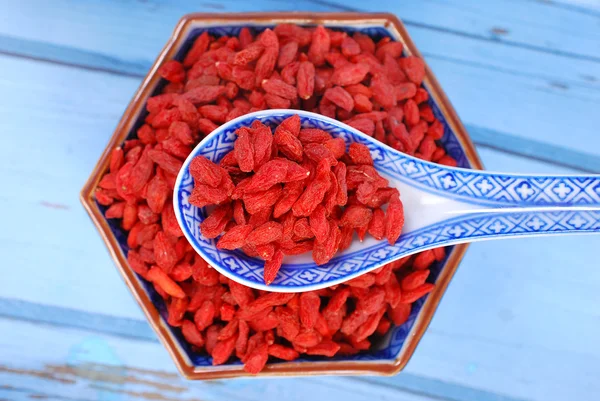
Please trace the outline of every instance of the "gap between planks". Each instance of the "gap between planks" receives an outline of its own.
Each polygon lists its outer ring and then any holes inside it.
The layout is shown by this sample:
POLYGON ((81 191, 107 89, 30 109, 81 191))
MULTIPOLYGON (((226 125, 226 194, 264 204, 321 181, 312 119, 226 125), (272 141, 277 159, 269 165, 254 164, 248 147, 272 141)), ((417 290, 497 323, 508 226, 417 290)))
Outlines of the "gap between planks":
MULTIPOLYGON (((4 36, 0 36, 0 53, 8 56, 50 63, 52 64, 121 76, 140 79, 144 77, 149 67, 146 63, 130 63, 100 54, 62 46, 4 36)), ((465 124, 472 139, 477 146, 491 149, 510 154, 545 162, 551 164, 570 168, 587 173, 600 173, 600 156, 566 148, 474 125, 465 124)))
MULTIPOLYGON (((27 387, 40 380, 52 381, 57 386, 90 384, 99 386, 99 390, 147 399, 162 399, 155 396, 167 396, 187 399, 188 386, 192 383, 182 380, 175 372, 130 366, 126 361, 107 363, 94 359, 98 354, 93 352, 79 360, 74 359, 66 364, 58 364, 52 360, 40 361, 43 367, 23 366, 19 363, 4 365, 0 363, 0 391, 30 392, 38 394, 43 393, 41 388, 27 387), (31 378, 22 383, 20 388, 5 385, 2 380, 14 376, 31 378), (138 386, 155 392, 132 393, 133 388, 124 388, 125 384, 138 386), (116 388, 112 385, 122 385, 116 388)), ((523 399, 413 374, 403 372, 393 377, 331 377, 289 378, 282 380, 302 381, 305 386, 326 387, 333 391, 343 390, 348 391, 348 380, 357 383, 353 386, 355 392, 360 389, 368 388, 383 399, 388 399, 394 393, 396 398, 400 392, 406 395, 398 399, 420 401, 526 401, 523 399)), ((5 306, 29 309, 33 306, 41 314, 43 324, 54 319, 47 317, 68 314, 71 319, 81 318, 85 313, 73 315, 73 311, 49 306, 42 306, 20 301, 8 300, 0 298, 0 316, 6 315, 5 306)), ((104 320, 103 327, 81 330, 85 324, 78 324, 77 331, 73 332, 74 327, 64 327, 62 319, 50 325, 67 329, 66 338, 86 336, 85 333, 77 334, 83 331, 115 337, 115 330, 105 330, 107 325, 120 326, 123 319, 102 316, 100 320, 104 320)), ((88 399, 65 397, 62 391, 56 394, 45 394, 62 400, 88 399)), ((217 389, 211 386, 215 396, 232 391, 221 386, 217 389)), ((42 323, 31 330, 56 331, 56 328, 45 327, 42 323)), ((197 383, 202 386, 224 384, 224 380, 197 383)), ((17 330, 25 330, 23 323, 16 323, 17 330)), ((247 382, 262 387, 261 383, 253 380, 247 382)), ((131 345, 125 343, 120 346, 130 350, 131 345)), ((248 400, 255 399, 249 395, 248 400)), ((266 379, 258 379, 264 383, 266 379)))
MULTIPOLYGON (((600 63, 600 57, 596 56, 592 56, 556 49, 552 50, 539 45, 535 45, 507 39, 499 36, 492 37, 451 28, 438 26, 420 22, 409 19, 402 18, 402 22, 409 27, 416 27, 452 35, 488 42, 500 43, 512 47, 569 58, 600 63)), ((370 12, 368 8, 355 7, 329 0, 305 0, 309 3, 330 7, 337 10, 347 12, 370 12)), ((573 6, 563 5, 558 5, 563 8, 573 11, 573 6)), ((578 9, 577 12, 582 12, 582 9, 578 9)), ((594 14, 594 11, 588 11, 594 14)))

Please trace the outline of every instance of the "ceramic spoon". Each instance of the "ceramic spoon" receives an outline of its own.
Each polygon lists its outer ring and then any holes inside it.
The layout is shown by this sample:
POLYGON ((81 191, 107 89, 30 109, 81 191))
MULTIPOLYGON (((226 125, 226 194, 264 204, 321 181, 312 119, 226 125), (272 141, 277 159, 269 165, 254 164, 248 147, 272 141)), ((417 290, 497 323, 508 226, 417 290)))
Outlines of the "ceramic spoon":
POLYGON ((449 245, 484 240, 516 237, 593 233, 600 233, 600 175, 548 176, 490 172, 448 167, 420 160, 395 150, 343 123, 314 113, 295 110, 266 110, 242 116, 219 127, 198 144, 184 163, 176 181, 173 200, 177 219, 185 235, 197 252, 222 274, 242 284, 259 289, 281 292, 297 292, 323 288, 349 280, 400 258, 429 249, 449 245), (399 189, 405 212, 405 223, 402 234, 394 245, 374 239, 368 235, 362 243, 355 236, 351 246, 324 265, 316 267, 309 254, 286 257, 276 280, 267 287, 263 280, 263 261, 249 257, 240 251, 224 251, 216 248, 216 240, 205 239, 200 233, 199 225, 206 216, 206 210, 191 205, 186 201, 193 188, 193 180, 188 170, 189 164, 195 156, 202 155, 217 163, 232 148, 237 127, 249 126, 257 119, 273 127, 294 113, 300 116, 303 128, 314 127, 327 131, 334 137, 342 137, 346 143, 358 142, 369 146, 376 170, 389 181, 389 186, 399 189))

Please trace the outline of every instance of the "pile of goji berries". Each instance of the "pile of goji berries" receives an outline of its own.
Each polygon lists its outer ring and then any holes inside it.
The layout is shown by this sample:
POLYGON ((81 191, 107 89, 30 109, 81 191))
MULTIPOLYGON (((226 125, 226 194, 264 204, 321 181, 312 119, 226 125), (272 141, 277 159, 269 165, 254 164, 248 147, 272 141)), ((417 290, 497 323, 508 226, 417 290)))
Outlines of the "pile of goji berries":
POLYGON ((274 136, 269 127, 256 120, 248 127, 238 128, 233 150, 222 158, 227 161, 221 167, 203 156, 195 157, 189 165, 195 184, 188 201, 195 206, 220 205, 199 225, 204 238, 215 238, 225 232, 217 243, 217 249, 241 249, 250 256, 258 256, 265 260, 264 280, 267 285, 273 282, 281 266, 284 255, 296 255, 312 251, 313 260, 318 266, 327 263, 337 252, 349 248, 355 229, 361 241, 367 232, 379 241, 386 236, 390 244, 394 244, 400 235, 404 220, 403 208, 397 189, 388 187, 388 181, 376 172, 368 146, 352 142, 346 154, 346 144, 342 138, 334 138, 319 128, 302 128, 299 116, 294 114, 276 127, 274 136), (387 213, 380 208, 389 202, 387 213))
POLYGON ((444 259, 444 249, 428 251, 393 263, 341 285, 300 294, 269 293, 244 287, 219 274, 194 252, 178 226, 170 199, 176 176, 195 143, 222 123, 249 112, 270 108, 296 108, 317 112, 342 121, 405 153, 447 165, 457 164, 438 143, 445 131, 427 104, 428 93, 420 86, 425 74, 424 63, 416 57, 402 57, 402 44, 383 37, 377 43, 362 33, 349 34, 320 27, 310 29, 284 23, 255 37, 246 27, 235 37, 214 38, 205 32, 197 38, 182 62, 172 60, 163 64, 158 73, 168 81, 161 94, 148 99, 146 123, 137 130, 137 138, 128 140, 113 151, 108 172, 101 180, 95 193, 97 202, 107 207, 106 218, 120 219, 123 230, 127 232, 128 260, 133 271, 152 283, 167 305, 169 324, 180 328, 185 339, 198 351, 210 354, 215 365, 225 363, 234 355, 242 360, 246 371, 257 374, 271 357, 275 360, 293 360, 301 354, 330 356, 353 354, 370 348, 372 342, 389 330, 391 325, 403 324, 410 314, 411 304, 434 287, 426 281, 431 263, 444 259))

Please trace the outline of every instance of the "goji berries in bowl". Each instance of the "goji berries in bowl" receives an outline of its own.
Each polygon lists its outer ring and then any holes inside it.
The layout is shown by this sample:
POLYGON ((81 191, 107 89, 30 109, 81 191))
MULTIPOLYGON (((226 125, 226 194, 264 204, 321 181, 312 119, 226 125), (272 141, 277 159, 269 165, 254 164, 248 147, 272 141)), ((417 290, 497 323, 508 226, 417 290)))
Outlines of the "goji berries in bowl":
POLYGON ((209 267, 182 236, 170 199, 177 173, 196 142, 219 125, 247 113, 269 108, 294 108, 317 112, 339 119, 395 148, 439 163, 455 163, 461 167, 482 168, 476 152, 457 116, 397 17, 387 14, 262 13, 258 14, 193 14, 184 17, 130 103, 99 162, 81 193, 82 201, 106 243, 121 274, 183 376, 192 379, 212 379, 252 375, 395 374, 409 361, 466 249, 465 245, 419 254, 388 266, 354 283, 300 294, 269 293, 239 286, 209 267), (426 280, 432 290, 425 298, 382 301, 382 288, 389 284, 408 291, 426 280), (271 79, 294 86, 296 92, 274 92, 271 79), (265 45, 262 32, 269 28, 277 34, 276 43, 265 45), (370 118, 378 111, 387 113, 385 119, 370 118))

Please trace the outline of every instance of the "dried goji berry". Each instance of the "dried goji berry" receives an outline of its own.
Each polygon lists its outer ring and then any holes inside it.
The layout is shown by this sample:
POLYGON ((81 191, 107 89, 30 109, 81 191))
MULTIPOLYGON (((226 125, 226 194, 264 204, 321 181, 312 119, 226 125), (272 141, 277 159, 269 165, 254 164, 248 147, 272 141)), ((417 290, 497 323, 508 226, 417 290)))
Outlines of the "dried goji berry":
POLYGON ((313 292, 305 292, 300 294, 299 305, 299 315, 302 326, 309 330, 314 328, 316 323, 319 316, 320 301, 320 297, 313 292))
POLYGON ((292 160, 300 162, 302 158, 303 149, 301 141, 292 133, 285 129, 277 129, 274 136, 274 142, 278 145, 278 150, 282 152, 285 156, 292 160))
POLYGON ((228 231, 221 237, 217 243, 217 248, 222 249, 236 249, 242 247, 246 243, 246 239, 250 233, 253 229, 252 225, 246 224, 248 225, 238 225, 234 227, 228 231))
POLYGON ((178 284, 174 281, 159 267, 153 266, 149 271, 146 277, 150 281, 151 281, 158 286, 168 294, 176 298, 183 298, 186 296, 185 293, 178 284))
POLYGON ((186 298, 173 298, 170 303, 167 310, 168 314, 168 321, 169 325, 178 327, 182 325, 183 321, 182 320, 186 312, 189 302, 189 298, 185 297, 186 298))
POLYGON ((425 283, 426 280, 429 275, 429 270, 418 270, 413 272, 412 272, 403 278, 401 282, 402 291, 410 291, 416 288, 425 283))
POLYGON ((273 136, 270 129, 266 126, 262 125, 254 130, 252 137, 252 141, 253 145, 255 170, 260 169, 261 166, 268 162, 271 156, 273 143, 273 136))
POLYGON ((111 152, 109 170, 112 173, 116 173, 122 166, 124 162, 124 153, 122 148, 121 147, 117 147, 111 152))
POLYGON ((280 243, 284 255, 298 255, 306 253, 312 251, 314 248, 314 240, 308 240, 306 241, 286 243, 280 243))
POLYGON ((299 353, 292 348, 287 347, 277 344, 273 344, 269 346, 268 351, 269 355, 270 355, 283 360, 290 361, 297 359, 299 357, 299 353))
POLYGON ((235 301, 239 306, 244 307, 254 300, 253 293, 251 289, 240 284, 234 281, 230 281, 229 285, 231 293, 235 301))
POLYGON ((298 72, 300 68, 300 62, 296 61, 293 61, 285 66, 282 70, 281 73, 281 77, 283 81, 290 85, 296 85, 296 79, 298 72))
POLYGON ((435 248, 432 250, 436 261, 440 262, 441 261, 446 257, 446 252, 444 247, 440 247, 442 248, 435 248))
POLYGON ((117 218, 122 218, 124 213, 124 211, 126 204, 125 202, 118 202, 113 204, 107 209, 105 213, 105 217, 110 219, 117 218))
POLYGON ((268 345, 263 341, 246 354, 244 361, 244 370, 249 373, 256 374, 260 372, 264 367, 268 359, 268 345))
POLYGON ((275 95, 281 97, 285 99, 292 100, 296 99, 297 95, 297 88, 282 81, 277 79, 267 79, 262 81, 262 88, 269 94, 275 95))
POLYGON ((383 61, 384 55, 389 55, 395 58, 399 58, 402 53, 403 48, 403 44, 400 42, 389 41, 391 42, 386 43, 379 47, 376 51, 376 57, 383 61))
POLYGON ((300 130, 299 137, 301 143, 305 145, 309 143, 325 143, 333 138, 331 136, 328 132, 315 128, 304 128, 300 130))
POLYGON ((129 203, 125 205, 123 212, 122 227, 126 230, 131 230, 134 225, 138 220, 137 211, 137 205, 129 203))
POLYGON ((292 181, 294 182, 289 182, 284 185, 281 197, 280 198, 275 205, 273 212, 273 217, 278 218, 286 213, 291 209, 293 205, 302 193, 304 189, 304 184, 300 181, 292 181))
POLYGON ((266 78, 270 76, 274 69, 278 56, 278 49, 273 47, 267 47, 262 55, 258 60, 255 67, 255 81, 257 86, 266 78))
POLYGON ((370 315, 376 312, 381 309, 384 304, 385 295, 385 291, 379 287, 372 287, 366 295, 358 300, 356 310, 360 312, 365 314, 370 315))
POLYGON ((264 268, 264 278, 265 284, 269 285, 274 281, 281 266, 283 258, 283 253, 279 248, 270 259, 266 261, 264 268))
POLYGON ((278 324, 278 322, 274 312, 270 311, 266 316, 258 318, 258 317, 248 321, 250 328, 257 332, 262 332, 270 330, 276 328, 278 324))
POLYGON ((160 231, 156 235, 154 239, 154 256, 158 266, 162 268, 168 273, 175 265, 177 261, 177 258, 174 246, 171 243, 164 232, 160 231))
POLYGON ((189 67, 196 63, 208 48, 210 40, 209 34, 206 30, 197 38, 195 40, 191 48, 186 55, 183 63, 185 67, 189 67))
POLYGON ((367 320, 363 324, 359 326, 354 334, 353 334, 357 341, 362 341, 366 339, 370 336, 376 331, 380 321, 383 315, 386 311, 385 307, 378 312, 371 314, 367 320))
POLYGON ((417 85, 420 85, 424 78, 425 74, 425 66, 424 62, 420 58, 413 56, 409 56, 400 59, 399 61, 400 65, 404 71, 409 80, 417 85))
POLYGON ((363 274, 353 279, 346 282, 347 285, 351 287, 365 288, 369 288, 370 287, 374 284, 375 280, 375 276, 373 274, 367 273, 368 274, 363 274))
POLYGON ((245 193, 248 193, 264 191, 276 184, 286 181, 287 171, 288 164, 282 160, 273 159, 261 166, 252 177, 250 183, 245 188, 245 193))
POLYGON ((374 100, 375 100, 382 106, 387 109, 393 108, 396 104, 396 95, 394 87, 384 75, 377 75, 372 78, 370 88, 372 91, 374 100))
POLYGON ((129 264, 135 272, 143 277, 146 277, 149 269, 145 262, 144 262, 139 254, 135 250, 130 250, 127 255, 127 259, 129 264))
POLYGON ((186 74, 182 64, 175 60, 169 60, 160 67, 157 73, 162 77, 171 82, 184 82, 186 74))
POLYGON ((205 343, 201 333, 197 329, 196 325, 189 320, 182 320, 181 327, 182 333, 187 342, 197 347, 203 347, 205 343))
POLYGON ((243 50, 236 53, 233 59, 233 65, 246 65, 251 62, 257 60, 261 55, 264 49, 263 43, 258 42, 253 42, 244 47, 243 50))
POLYGON ((386 236, 390 245, 395 244, 401 233, 404 222, 404 213, 402 203, 398 195, 399 194, 393 194, 390 199, 390 200, 386 214, 386 236))
POLYGON ((329 225, 326 214, 326 210, 323 206, 319 205, 311 214, 309 218, 310 229, 314 235, 317 242, 322 243, 326 240, 329 235, 329 225))
POLYGON ((329 33, 323 26, 319 25, 314 29, 312 36, 312 41, 309 48, 308 53, 309 60, 314 63, 314 65, 318 66, 322 65, 325 61, 324 57, 329 51, 331 42, 329 33))
POLYGON ((329 165, 334 166, 338 164, 337 159, 328 147, 322 144, 316 143, 311 143, 304 146, 304 155, 311 161, 315 163, 319 163, 323 159, 327 159, 329 165))
POLYGON ((248 323, 246 321, 240 320, 238 324, 238 336, 235 344, 236 356, 241 359, 245 356, 248 341, 249 329, 248 323))
POLYGON ((413 261, 413 268, 419 270, 428 269, 430 266, 435 260, 435 255, 433 251, 434 250, 428 250, 418 254, 413 261))
POLYGON ((281 239, 283 232, 283 228, 281 224, 273 221, 269 221, 254 229, 246 238, 246 243, 255 246, 275 242, 281 239))
POLYGON ((438 120, 435 120, 429 127, 427 131, 428 135, 435 140, 439 140, 443 138, 444 132, 444 127, 442 123, 438 120))
POLYGON ((147 155, 166 172, 177 175, 183 163, 179 160, 163 151, 157 150, 150 150, 147 155))
POLYGON ((233 336, 224 340, 220 340, 217 342, 212 350, 211 355, 213 359, 212 362, 213 365, 219 365, 225 363, 231 356, 235 347, 236 340, 237 339, 233 336))
POLYGON ((265 191, 256 192, 252 193, 244 193, 243 198, 244 203, 247 213, 254 214, 260 211, 273 206, 278 200, 281 195, 282 191, 282 185, 277 184, 265 191))
POLYGON ((364 63, 359 63, 357 64, 347 64, 336 68, 331 76, 331 84, 347 87, 346 86, 358 84, 364 80, 366 76, 369 71, 369 66, 364 63))
POLYGON ((217 324, 214 324, 207 328, 207 329, 205 333, 205 348, 208 353, 208 354, 212 354, 213 351, 218 341, 217 337, 222 325, 217 324))
POLYGON ((221 329, 218 335, 218 340, 223 340, 231 338, 235 338, 235 334, 237 334, 239 320, 235 319, 232 319, 221 329))
POLYGON ((169 274, 171 278, 177 282, 182 282, 188 279, 192 276, 193 272, 191 265, 187 263, 179 263, 171 270, 169 274))
POLYGON ((222 233, 226 225, 229 220, 231 209, 230 205, 218 206, 200 225, 200 228, 203 236, 207 238, 215 238, 222 233))
POLYGON ((321 265, 327 263, 335 254, 338 250, 341 239, 341 233, 339 228, 336 222, 330 221, 329 235, 327 239, 322 243, 316 243, 313 249, 313 253, 312 255, 313 259, 317 265, 321 265))
POLYGON ((340 331, 345 334, 349 335, 353 334, 358 328, 360 326, 365 323, 369 316, 359 311, 355 311, 344 319, 340 331))
POLYGON ((319 333, 314 330, 304 330, 294 338, 293 344, 304 348, 308 348, 313 347, 317 345, 322 341, 322 337, 319 333))
POLYGON ((341 219, 340 224, 343 226, 361 227, 367 225, 368 225, 372 217, 372 212, 369 208, 362 206, 356 205, 352 205, 345 209, 341 219))
POLYGON ((319 163, 316 176, 314 180, 310 182, 305 190, 299 198, 293 205, 292 210, 295 216, 309 216, 323 199, 325 194, 329 188, 330 184, 329 167, 329 161, 326 159, 322 159, 319 163))
POLYGON ((298 240, 314 238, 314 234, 310 226, 307 218, 301 218, 295 221, 294 228, 294 238, 298 240))
POLYGON ((340 86, 335 86, 330 88, 325 91, 324 97, 333 103, 337 106, 347 111, 351 111, 354 107, 354 100, 350 94, 340 86))
POLYGON ((216 100, 217 98, 225 93, 225 86, 213 85, 204 85, 189 90, 182 95, 181 96, 195 105, 202 104, 206 104, 216 100))
POLYGON ((405 323, 408 319, 410 315, 411 311, 411 305, 407 303, 400 303, 395 307, 389 308, 388 315, 392 321, 397 327, 405 323))
POLYGON ((255 228, 260 226, 269 221, 270 221, 271 216, 272 212, 272 208, 270 207, 266 207, 262 209, 261 209, 257 212, 251 215, 248 222, 251 226, 255 228))
POLYGON ((453 158, 447 155, 445 156, 444 156, 438 160, 437 159, 437 163, 452 167, 456 167, 457 165, 457 161, 453 158))
POLYGON ((433 290, 434 284, 429 283, 425 283, 412 290, 408 291, 403 291, 400 303, 407 303, 409 304, 414 302, 423 296, 427 294, 433 290))
POLYGON ((320 355, 324 356, 331 357, 337 354, 340 349, 340 345, 334 342, 329 340, 325 340, 319 344, 308 348, 306 352, 309 355, 320 355))
POLYGON ((234 153, 239 166, 241 170, 245 172, 251 172, 254 168, 254 154, 251 137, 249 131, 244 128, 237 130, 238 137, 234 144, 234 153))
POLYGON ((347 57, 353 56, 361 53, 361 49, 358 43, 354 39, 349 36, 345 36, 342 41, 341 45, 341 49, 342 53, 343 54, 347 57))
POLYGON ((385 238, 386 223, 385 220, 385 214, 382 209, 378 208, 373 211, 373 215, 371 220, 369 224, 368 231, 371 236, 378 240, 385 238))

